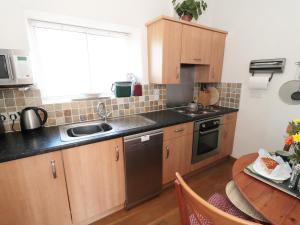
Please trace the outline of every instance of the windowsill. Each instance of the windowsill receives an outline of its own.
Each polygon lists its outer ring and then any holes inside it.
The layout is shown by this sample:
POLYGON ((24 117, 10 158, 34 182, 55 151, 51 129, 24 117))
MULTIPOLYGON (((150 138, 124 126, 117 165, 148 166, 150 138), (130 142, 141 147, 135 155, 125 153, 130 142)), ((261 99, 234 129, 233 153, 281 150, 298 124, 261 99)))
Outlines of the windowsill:
POLYGON ((110 95, 100 95, 100 94, 97 96, 86 96, 82 95, 78 96, 67 96, 69 97, 64 96, 60 96, 48 98, 42 98, 43 105, 44 104, 54 104, 69 103, 77 101, 81 101, 96 100, 107 99, 114 98, 114 96, 110 95))

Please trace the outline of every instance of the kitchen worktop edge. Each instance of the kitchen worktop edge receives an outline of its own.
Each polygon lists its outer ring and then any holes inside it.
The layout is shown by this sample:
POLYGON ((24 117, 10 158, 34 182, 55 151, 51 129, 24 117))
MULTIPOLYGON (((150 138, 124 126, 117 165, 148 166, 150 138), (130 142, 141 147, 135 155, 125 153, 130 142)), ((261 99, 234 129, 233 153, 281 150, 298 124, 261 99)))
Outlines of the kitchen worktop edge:
POLYGON ((208 115, 210 116, 204 115, 193 118, 178 113, 170 109, 140 114, 141 115, 156 122, 155 124, 149 126, 136 128, 122 131, 109 133, 102 135, 74 141, 66 142, 61 141, 58 126, 54 127, 46 127, 31 133, 24 133, 20 132, 8 133, 0 138, 0 163, 6 162, 23 158, 71 148, 103 141, 126 136, 149 131, 183 123, 189 122, 222 115, 238 111, 238 109, 220 107, 221 111, 208 115))

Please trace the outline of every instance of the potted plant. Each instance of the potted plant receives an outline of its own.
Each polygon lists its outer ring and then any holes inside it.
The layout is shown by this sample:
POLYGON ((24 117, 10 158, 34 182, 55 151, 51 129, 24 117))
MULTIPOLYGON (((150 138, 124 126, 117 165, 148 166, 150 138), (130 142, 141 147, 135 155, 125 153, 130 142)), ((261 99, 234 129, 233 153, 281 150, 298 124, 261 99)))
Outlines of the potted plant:
POLYGON ((288 136, 285 141, 285 149, 289 150, 292 154, 290 157, 290 159, 293 163, 298 164, 300 163, 300 119, 296 119, 292 121, 291 121, 288 126, 287 129, 288 136))
POLYGON ((173 5, 176 12, 182 20, 189 21, 190 21, 194 18, 196 20, 198 19, 207 8, 207 3, 203 0, 185 0, 181 2, 177 2, 177 0, 172 0, 173 5))

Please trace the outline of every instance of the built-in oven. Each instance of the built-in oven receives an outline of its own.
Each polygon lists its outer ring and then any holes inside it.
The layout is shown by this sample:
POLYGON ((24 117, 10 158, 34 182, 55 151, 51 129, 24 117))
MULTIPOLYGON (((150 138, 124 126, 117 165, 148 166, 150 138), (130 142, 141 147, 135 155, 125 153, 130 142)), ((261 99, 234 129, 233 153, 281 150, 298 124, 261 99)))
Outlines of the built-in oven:
POLYGON ((196 121, 194 125, 194 137, 193 142, 192 159, 192 163, 196 163, 202 160, 218 153, 219 152, 220 142, 221 132, 221 128, 223 120, 223 117, 217 117, 213 118, 196 121))

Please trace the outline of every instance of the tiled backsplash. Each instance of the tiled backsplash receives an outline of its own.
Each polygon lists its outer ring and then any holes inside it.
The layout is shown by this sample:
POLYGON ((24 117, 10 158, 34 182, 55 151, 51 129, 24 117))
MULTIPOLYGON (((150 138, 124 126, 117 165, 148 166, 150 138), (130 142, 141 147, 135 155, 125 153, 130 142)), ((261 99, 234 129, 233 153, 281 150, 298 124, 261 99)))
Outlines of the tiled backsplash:
MULTIPOLYGON (((158 85, 150 84, 148 85, 143 85, 143 96, 135 97, 89 100, 72 101, 67 103, 51 104, 43 104, 40 91, 36 89, 35 90, 21 91, 16 88, 0 89, 0 114, 7 116, 8 113, 19 112, 25 107, 36 106, 46 109, 48 113, 48 120, 46 126, 54 126, 59 125, 99 119, 96 109, 99 102, 104 102, 108 112, 112 112, 111 116, 113 117, 124 116, 160 110, 165 109, 167 100, 166 85, 158 85)), ((238 108, 240 99, 241 87, 241 83, 217 83, 213 84, 208 84, 208 86, 214 86, 220 91, 220 100, 218 104, 225 107, 238 108)), ((12 121, 7 117, 4 125, 7 132, 11 131, 11 127, 12 121)), ((195 84, 194 92, 197 97, 200 89, 200 84, 195 84)), ((17 120, 14 126, 15 130, 20 130, 19 120, 17 120)))
MULTIPOLYGON (((220 99, 218 105, 221 106, 226 107, 239 109, 240 98, 242 85, 241 83, 210 83, 212 84, 207 84, 207 87, 213 87, 217 88, 220 94, 220 99)), ((197 98, 198 94, 199 93, 201 84, 200 83, 196 83, 194 89, 194 97, 197 98)))
MULTIPOLYGON (((0 89, 0 114, 6 115, 12 112, 20 112, 24 107, 37 106, 46 109, 48 113, 48 120, 46 126, 52 126, 99 119, 96 109, 99 102, 104 102, 108 112, 112 112, 111 116, 114 117, 131 115, 136 114, 153 111, 161 110, 166 108, 166 85, 155 85, 151 84, 149 85, 143 85, 143 96, 135 97, 115 98, 107 99, 87 100, 73 101, 68 103, 50 104, 42 104, 41 94, 39 90, 35 90, 21 91, 16 88, 4 89, 0 89)), ((6 131, 11 131, 11 121, 7 118, 4 123, 6 131)), ((18 120, 14 126, 15 130, 20 130, 20 125, 18 120)))

